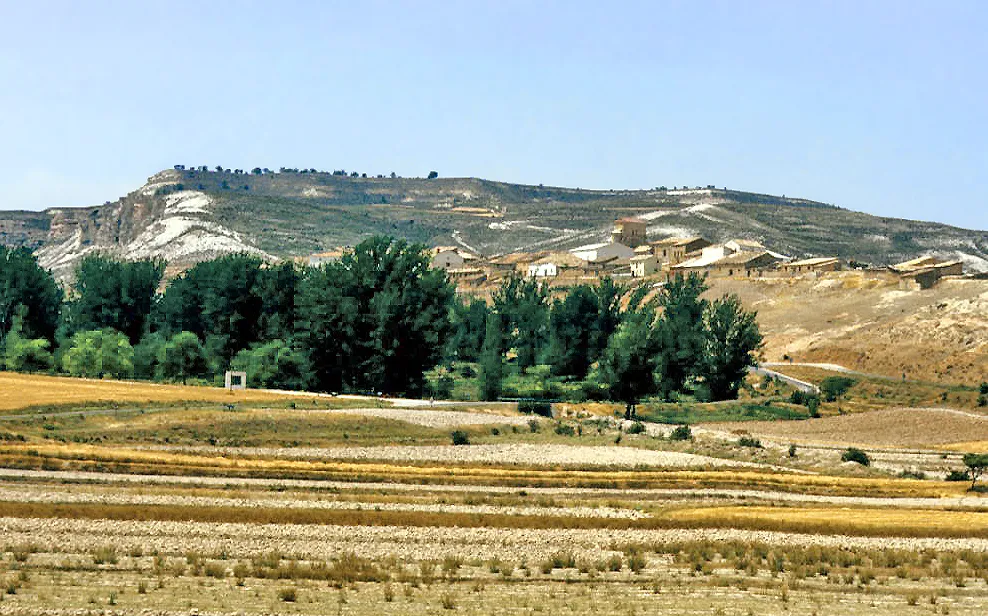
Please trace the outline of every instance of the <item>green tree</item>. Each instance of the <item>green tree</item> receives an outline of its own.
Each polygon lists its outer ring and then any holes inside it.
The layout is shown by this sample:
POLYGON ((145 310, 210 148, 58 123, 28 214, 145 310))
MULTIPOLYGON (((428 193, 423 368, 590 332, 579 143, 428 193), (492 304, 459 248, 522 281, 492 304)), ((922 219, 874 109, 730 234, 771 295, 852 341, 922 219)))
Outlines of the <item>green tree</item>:
POLYGON ((304 390, 308 388, 311 378, 311 374, 305 354, 282 340, 274 340, 247 350, 242 350, 234 358, 231 364, 231 370, 246 372, 248 384, 252 387, 285 389, 290 390, 304 390))
POLYGON ((139 379, 153 380, 161 378, 161 362, 167 338, 159 332, 154 332, 145 335, 134 348, 134 376, 139 379))
POLYGON ((76 332, 68 342, 69 347, 62 357, 62 369, 73 376, 99 378, 110 376, 116 378, 127 378, 133 376, 133 349, 125 334, 111 329, 76 332))
POLYGON ((486 401, 495 401, 501 396, 503 374, 503 335, 501 329, 501 320, 499 316, 490 312, 487 317, 484 340, 479 359, 480 366, 479 381, 479 391, 480 399, 486 401))
POLYGON ((662 356, 661 340, 657 326, 654 302, 648 302, 637 306, 634 300, 623 321, 611 337, 592 379, 606 392, 609 399, 625 402, 630 408, 644 397, 657 391, 656 369, 662 356))
POLYGON ((23 248, 11 249, 0 245, 0 341, 4 338, 10 330, 20 305, 27 311, 22 314, 20 333, 23 339, 44 338, 53 341, 58 324, 63 293, 50 273, 39 266, 37 260, 30 250, 23 248))
POLYGON ((548 340, 548 319, 549 309, 547 289, 533 279, 527 279, 517 275, 511 275, 494 294, 493 303, 493 310, 502 319, 501 328, 506 348, 515 350, 517 357, 516 361, 520 370, 524 370, 535 365, 548 340))
POLYGON ((988 454, 982 453, 968 453, 963 456, 963 462, 968 468, 968 472, 972 482, 971 489, 974 490, 977 481, 988 467, 988 454))
POLYGON ((159 362, 163 378, 180 379, 184 385, 189 377, 199 377, 205 375, 208 367, 204 350, 198 336, 191 332, 185 331, 173 335, 162 348, 159 362))
MULTIPOLYGON (((265 315, 265 300, 262 294, 271 287, 261 284, 265 276, 262 272, 263 262, 258 256, 244 254, 231 254, 198 264, 170 283, 161 302, 157 327, 170 335, 183 331, 192 332, 202 340, 209 339, 209 347, 218 367, 225 367, 237 352, 262 339, 262 324, 269 324, 272 329, 280 332, 283 328, 280 320, 273 314, 265 315)), ((275 302, 284 305, 283 298, 279 295, 275 302)))
POLYGON ((707 309, 704 320, 706 337, 705 352, 699 366, 699 374, 708 390, 711 400, 735 399, 746 375, 748 367, 756 365, 756 352, 761 348, 762 338, 754 312, 745 311, 737 297, 732 295, 714 301, 707 309))
POLYGON ((590 363, 597 361, 607 346, 611 335, 615 332, 622 319, 620 301, 625 292, 625 288, 616 284, 610 277, 604 277, 593 290, 596 296, 597 310, 597 316, 590 342, 590 363))
POLYGON ((700 297, 708 288, 703 277, 691 272, 686 278, 679 274, 667 283, 659 297, 662 314, 657 326, 658 346, 662 351, 657 371, 659 378, 659 389, 665 398, 670 399, 673 393, 685 390, 689 380, 698 374, 703 363, 707 340, 704 318, 708 302, 700 297))
POLYGON ((592 288, 586 285, 579 285, 570 289, 566 296, 553 302, 549 319, 549 355, 554 373, 558 375, 567 375, 582 379, 586 376, 596 353, 595 346, 599 339, 597 328, 599 307, 597 295, 592 288))
POLYGON ((46 338, 27 338, 23 336, 23 324, 24 316, 27 311, 22 304, 18 313, 12 318, 12 326, 1 346, 3 352, 2 363, 7 370, 22 372, 40 372, 47 371, 52 367, 53 359, 49 351, 50 343, 46 338))
POLYGON ((300 337, 312 361, 317 387, 326 390, 343 389, 419 395, 425 385, 424 372, 439 363, 449 332, 449 314, 454 292, 443 271, 429 268, 430 260, 425 246, 385 237, 375 237, 361 243, 338 261, 308 272, 301 283, 298 301, 300 337))
POLYGON ((824 378, 820 385, 820 390, 824 398, 828 402, 834 402, 840 399, 850 388, 856 384, 856 380, 845 376, 832 376, 824 378))
POLYGON ((70 332, 111 328, 124 333, 132 344, 136 344, 145 331, 147 321, 156 303, 156 293, 165 270, 165 261, 158 259, 147 259, 130 262, 122 261, 101 255, 92 255, 84 258, 76 269, 74 286, 75 292, 69 309, 70 332))
POLYGON ((450 316, 451 332, 447 346, 447 357, 465 361, 476 361, 480 354, 485 337, 486 322, 489 311, 486 301, 479 299, 473 299, 468 301, 454 301, 450 316))

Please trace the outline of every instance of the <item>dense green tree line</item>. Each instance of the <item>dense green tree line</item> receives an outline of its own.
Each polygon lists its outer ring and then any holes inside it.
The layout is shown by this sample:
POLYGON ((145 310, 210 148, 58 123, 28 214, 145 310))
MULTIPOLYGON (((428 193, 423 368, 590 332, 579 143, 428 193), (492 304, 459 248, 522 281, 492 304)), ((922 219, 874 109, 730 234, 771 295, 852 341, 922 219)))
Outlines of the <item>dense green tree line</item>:
POLYGON ((702 299, 706 286, 701 277, 676 278, 660 289, 643 287, 630 291, 608 279, 553 294, 537 281, 512 275, 495 291, 489 304, 481 299, 458 300, 443 271, 430 269, 426 247, 378 236, 362 243, 338 261, 319 268, 300 268, 291 263, 267 264, 252 254, 228 255, 196 265, 161 288, 165 264, 156 260, 122 261, 96 254, 83 259, 64 301, 62 291, 28 251, 0 249, 0 337, 3 365, 10 370, 59 371, 78 376, 216 382, 227 368, 247 371, 250 386, 433 396, 423 373, 440 364, 448 365, 441 395, 448 394, 453 365, 475 365, 479 395, 487 400, 501 397, 503 380, 513 374, 545 374, 547 378, 575 383, 583 396, 634 403, 649 396, 671 399, 683 393, 710 400, 736 397, 741 381, 762 341, 753 313, 745 312, 736 298, 702 299))

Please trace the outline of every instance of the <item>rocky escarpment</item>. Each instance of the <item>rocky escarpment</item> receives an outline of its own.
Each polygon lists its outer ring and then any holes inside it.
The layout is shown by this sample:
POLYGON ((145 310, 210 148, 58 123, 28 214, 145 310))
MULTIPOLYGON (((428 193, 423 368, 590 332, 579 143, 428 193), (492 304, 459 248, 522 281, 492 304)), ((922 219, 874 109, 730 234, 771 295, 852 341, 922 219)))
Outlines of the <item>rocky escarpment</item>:
POLYGON ((166 171, 151 177, 146 185, 113 203, 91 208, 60 208, 46 211, 49 218, 46 238, 37 252, 40 264, 52 270, 59 278, 68 278, 76 265, 85 255, 98 252, 132 259, 150 257, 164 258, 173 267, 182 268, 219 255, 236 252, 248 252, 270 257, 242 235, 227 228, 212 212, 213 201, 206 193, 196 190, 186 190, 181 183, 181 174, 176 171, 166 171))

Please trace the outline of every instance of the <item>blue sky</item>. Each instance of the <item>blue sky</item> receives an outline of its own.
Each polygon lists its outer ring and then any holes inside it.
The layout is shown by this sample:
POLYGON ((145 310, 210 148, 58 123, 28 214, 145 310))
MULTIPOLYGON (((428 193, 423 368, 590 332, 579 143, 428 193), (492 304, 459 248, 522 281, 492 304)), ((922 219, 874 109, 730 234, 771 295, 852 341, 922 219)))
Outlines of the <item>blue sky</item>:
POLYGON ((876 214, 937 221, 988 230, 984 183, 988 174, 988 2, 422 2, 23 2, 0 0, 0 210, 100 204, 136 188, 152 173, 177 163, 231 167, 309 167, 414 176, 436 169, 440 174, 587 188, 630 188, 706 184, 814 199, 876 214))

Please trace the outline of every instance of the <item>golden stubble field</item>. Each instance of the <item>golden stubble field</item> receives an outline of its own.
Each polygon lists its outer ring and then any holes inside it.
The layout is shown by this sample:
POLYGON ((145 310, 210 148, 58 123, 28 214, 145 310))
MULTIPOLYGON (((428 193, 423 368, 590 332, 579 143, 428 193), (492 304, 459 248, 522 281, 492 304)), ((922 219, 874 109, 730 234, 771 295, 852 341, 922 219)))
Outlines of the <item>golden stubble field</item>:
POLYGON ((71 405, 122 404, 171 404, 187 402, 211 402, 225 404, 284 402, 298 399, 291 396, 247 390, 230 391, 220 388, 90 379, 84 379, 0 372, 0 412, 33 407, 62 407, 71 405))

